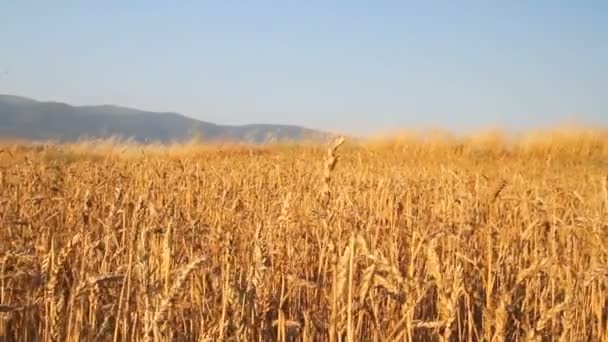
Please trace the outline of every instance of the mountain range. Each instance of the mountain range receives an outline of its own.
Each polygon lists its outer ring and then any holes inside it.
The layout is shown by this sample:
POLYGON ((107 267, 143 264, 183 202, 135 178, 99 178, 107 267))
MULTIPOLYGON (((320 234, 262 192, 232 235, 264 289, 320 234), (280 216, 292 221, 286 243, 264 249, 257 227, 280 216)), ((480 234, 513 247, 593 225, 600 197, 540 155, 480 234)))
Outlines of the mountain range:
POLYGON ((65 103, 53 102, 43 102, 19 96, 0 95, 0 138, 19 138, 37 140, 73 141, 90 138, 109 138, 130 139, 140 142, 178 142, 196 138, 208 141, 216 141, 220 140, 258 143, 288 140, 317 140, 329 138, 330 134, 298 126, 261 124, 256 124, 237 126, 220 125, 195 119, 181 114, 169 112, 152 112, 111 105, 89 106, 73 106, 65 103))

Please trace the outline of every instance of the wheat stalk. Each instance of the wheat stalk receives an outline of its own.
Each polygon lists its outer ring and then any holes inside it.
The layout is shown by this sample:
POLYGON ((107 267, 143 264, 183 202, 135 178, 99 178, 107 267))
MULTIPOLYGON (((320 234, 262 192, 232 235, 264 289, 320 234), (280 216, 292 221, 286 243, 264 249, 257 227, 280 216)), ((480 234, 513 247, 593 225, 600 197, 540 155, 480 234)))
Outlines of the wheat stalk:
POLYGON ((330 189, 331 179, 331 173, 334 169, 338 161, 338 157, 336 153, 338 149, 345 141, 344 137, 340 137, 335 140, 333 144, 327 151, 327 156, 325 160, 321 196, 323 204, 328 202, 331 193, 330 189))
MULTIPOLYGON (((168 318, 169 311, 171 310, 177 298, 184 288, 188 277, 206 261, 207 257, 203 256, 196 259, 189 264, 180 271, 178 276, 171 287, 169 292, 162 300, 159 307, 156 311, 153 319, 154 327, 153 329, 160 332, 162 327, 168 318)), ((153 335, 153 331, 148 331, 146 335, 148 337, 153 335)))

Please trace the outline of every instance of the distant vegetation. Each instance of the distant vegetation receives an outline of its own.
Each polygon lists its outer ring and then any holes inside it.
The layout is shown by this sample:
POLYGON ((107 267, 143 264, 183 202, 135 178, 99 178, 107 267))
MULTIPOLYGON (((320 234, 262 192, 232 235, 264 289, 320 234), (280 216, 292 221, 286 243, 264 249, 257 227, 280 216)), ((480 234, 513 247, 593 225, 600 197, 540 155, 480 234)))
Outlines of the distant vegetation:
POLYGON ((564 130, 532 134, 510 142, 497 133, 466 137, 402 137, 363 142, 339 141, 332 145, 275 144, 271 145, 220 144, 142 145, 103 141, 57 144, 2 143, 0 147, 0 334, 6 340, 66 341, 269 341, 273 340, 334 341, 596 341, 607 340, 608 269, 608 133, 564 130))
POLYGON ((74 141, 85 138, 109 138, 132 139, 139 142, 178 142, 196 138, 209 141, 241 141, 258 143, 271 141, 296 140, 313 140, 326 139, 329 135, 325 133, 296 126, 259 124, 239 126, 224 126, 197 120, 175 113, 155 113, 114 106, 72 106, 63 103, 41 102, 21 97, 0 94, 0 138, 22 138, 40 140, 74 141))

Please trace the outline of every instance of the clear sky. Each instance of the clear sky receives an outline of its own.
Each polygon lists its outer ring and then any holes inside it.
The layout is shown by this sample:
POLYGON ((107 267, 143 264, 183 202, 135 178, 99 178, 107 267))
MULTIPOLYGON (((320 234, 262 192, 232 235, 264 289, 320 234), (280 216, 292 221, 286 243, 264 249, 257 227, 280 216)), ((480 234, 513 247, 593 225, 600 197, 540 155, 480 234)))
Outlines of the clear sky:
POLYGON ((4 0, 0 2, 0 93, 80 104, 115 104, 157 111, 175 111, 204 120, 229 124, 258 123, 282 123, 355 133, 434 126, 459 130, 496 125, 511 128, 539 127, 574 119, 579 122, 608 124, 608 1, 328 1, 173 1, 129 0, 92 1, 4 0))

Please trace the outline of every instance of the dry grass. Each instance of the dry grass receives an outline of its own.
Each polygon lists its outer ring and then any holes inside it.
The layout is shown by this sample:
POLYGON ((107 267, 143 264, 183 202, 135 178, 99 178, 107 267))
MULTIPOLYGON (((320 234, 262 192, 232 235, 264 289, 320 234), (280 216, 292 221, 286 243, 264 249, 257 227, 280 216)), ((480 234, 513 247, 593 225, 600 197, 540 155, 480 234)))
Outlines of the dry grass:
POLYGON ((467 138, 443 137, 429 140, 411 136, 357 143, 253 147, 240 145, 204 146, 193 143, 179 146, 140 146, 112 141, 63 145, 33 145, 5 142, 0 148, 0 339, 26 341, 129 341, 146 340, 215 341, 320 340, 417 341, 608 340, 608 135, 604 132, 564 131, 538 133, 511 141, 496 133, 467 138))

